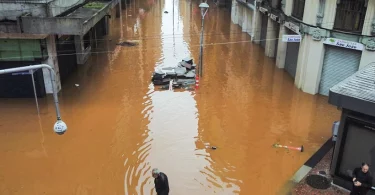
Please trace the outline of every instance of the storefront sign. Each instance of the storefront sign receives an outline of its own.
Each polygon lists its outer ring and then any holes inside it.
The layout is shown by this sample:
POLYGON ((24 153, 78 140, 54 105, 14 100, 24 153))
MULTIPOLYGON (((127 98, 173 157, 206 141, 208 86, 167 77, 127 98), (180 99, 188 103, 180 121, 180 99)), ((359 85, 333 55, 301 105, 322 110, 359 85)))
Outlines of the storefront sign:
POLYGON ((362 51, 364 48, 363 44, 356 42, 349 41, 343 40, 332 38, 327 38, 324 42, 324 44, 340 47, 351 49, 362 51))
POLYGON ((298 26, 293 23, 289 22, 286 22, 285 21, 284 26, 288 28, 294 32, 298 34, 300 34, 299 31, 299 26, 298 26))
POLYGON ((261 7, 259 7, 259 11, 265 14, 267 12, 269 11, 265 8, 261 7))
POLYGON ((280 22, 278 20, 278 16, 274 15, 275 14, 270 14, 270 18, 275 21, 278 22, 280 22))
POLYGON ((301 35, 283 35, 282 40, 284 42, 301 42, 301 35))

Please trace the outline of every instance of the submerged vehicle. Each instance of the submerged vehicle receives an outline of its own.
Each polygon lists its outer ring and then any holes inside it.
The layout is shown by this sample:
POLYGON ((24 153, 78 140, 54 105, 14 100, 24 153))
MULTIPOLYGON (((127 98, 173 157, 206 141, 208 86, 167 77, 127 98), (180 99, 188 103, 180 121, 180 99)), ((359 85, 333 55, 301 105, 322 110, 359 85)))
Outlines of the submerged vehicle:
POLYGON ((152 81, 154 85, 166 85, 170 83, 171 80, 175 85, 182 85, 195 84, 196 66, 193 62, 193 59, 189 57, 185 58, 175 66, 159 67, 156 68, 154 73, 153 73, 151 81, 152 81))

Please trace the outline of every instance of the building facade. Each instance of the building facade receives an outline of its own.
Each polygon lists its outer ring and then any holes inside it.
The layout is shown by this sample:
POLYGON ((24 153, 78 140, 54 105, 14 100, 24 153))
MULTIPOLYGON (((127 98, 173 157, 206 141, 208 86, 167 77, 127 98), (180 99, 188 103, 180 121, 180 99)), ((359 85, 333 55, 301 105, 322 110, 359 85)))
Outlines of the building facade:
POLYGON ((355 73, 367 65, 375 61, 375 0, 259 0, 253 1, 237 0, 233 0, 232 7, 232 21, 237 24, 241 25, 244 32, 248 32, 255 43, 264 47, 266 56, 276 59, 276 67, 285 69, 294 80, 295 86, 307 93, 328 96, 329 89, 341 81, 355 73), (252 22, 243 22, 250 20, 252 22))
MULTIPOLYGON (((109 33, 109 24, 115 17, 120 15, 120 10, 121 2, 126 0, 102 0, 98 1, 78 0, 0 0, 0 69, 24 66, 38 64, 48 64, 54 69, 57 75, 56 80, 57 89, 61 90, 61 84, 68 76, 72 72, 77 68, 77 65, 85 63, 90 55, 91 51, 95 46, 95 41, 109 33)), ((32 97, 34 93, 30 79, 30 72, 25 73, 17 73, 9 75, 0 75, 0 97, 32 97)), ((38 70, 33 73, 37 91, 37 95, 41 97, 52 92, 52 86, 50 80, 50 76, 48 70, 38 70)))
MULTIPOLYGON (((361 162, 367 162, 371 166, 370 170, 371 175, 375 175, 375 170, 371 165, 375 165, 375 89, 375 63, 371 63, 363 68, 359 71, 331 88, 329 92, 329 103, 342 109, 341 117, 337 133, 337 138, 333 152, 332 161, 330 169, 330 173, 333 177, 333 183, 347 189, 351 190, 353 185, 352 178, 352 174, 354 169, 361 166, 361 162)), ((375 195, 375 187, 371 187, 373 188, 366 194, 371 195, 375 195)))

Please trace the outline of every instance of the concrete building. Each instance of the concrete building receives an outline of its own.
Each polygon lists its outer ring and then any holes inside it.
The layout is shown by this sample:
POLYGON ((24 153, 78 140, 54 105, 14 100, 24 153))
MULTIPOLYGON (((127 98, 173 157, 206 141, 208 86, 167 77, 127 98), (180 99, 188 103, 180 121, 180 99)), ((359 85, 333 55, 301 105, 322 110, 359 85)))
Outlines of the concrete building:
MULTIPOLYGON (((109 25, 112 18, 116 18, 120 13, 120 5, 123 0, 101 0, 97 1, 81 0, 0 0, 0 69, 43 63, 52 66, 57 75, 56 85, 60 91, 61 83, 70 73, 76 69, 78 64, 83 64, 87 61, 96 40, 109 33, 109 25)), ((28 97, 33 94, 32 85, 29 73, 6 75, 0 77, 0 97, 28 97)), ((52 93, 52 88, 49 77, 48 71, 36 71, 34 74, 39 97, 52 93)))
POLYGON ((331 87, 348 77, 372 62, 375 62, 375 22, 375 0, 256 0, 254 9, 253 1, 233 0, 232 7, 232 21, 242 27, 244 32, 248 32, 255 43, 260 45, 265 48, 265 53, 267 57, 275 58, 277 67, 285 69, 294 80, 296 86, 307 93, 314 94, 319 94, 327 96, 331 87))
MULTIPOLYGON (((342 110, 342 113, 337 134, 337 139, 335 144, 335 148, 331 165, 330 172, 333 177, 333 183, 347 189, 351 190, 353 182, 352 181, 352 173, 355 168, 360 167, 362 162, 366 162, 372 165, 369 170, 372 175, 375 175, 375 170, 373 166, 375 163, 375 82, 375 63, 373 63, 364 67, 359 71, 331 88, 329 94, 329 102, 342 110)), ((373 195, 375 194, 375 186, 366 194, 373 195)))

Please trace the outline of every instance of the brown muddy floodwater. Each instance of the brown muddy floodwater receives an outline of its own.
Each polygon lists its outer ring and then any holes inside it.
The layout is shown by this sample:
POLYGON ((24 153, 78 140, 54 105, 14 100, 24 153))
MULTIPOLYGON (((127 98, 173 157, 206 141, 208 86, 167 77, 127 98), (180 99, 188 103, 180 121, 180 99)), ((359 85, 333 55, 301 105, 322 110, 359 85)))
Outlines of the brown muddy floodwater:
POLYGON ((338 119, 339 113, 335 107, 328 105, 326 97, 308 95, 295 88, 291 77, 282 70, 275 68, 274 59, 266 58, 260 46, 251 43, 248 35, 242 32, 238 26, 231 23, 229 10, 217 7, 209 1, 211 7, 205 21, 204 76, 198 91, 159 91, 149 81, 156 65, 175 64, 183 58, 190 55, 198 62, 199 46, 200 14, 197 3, 186 0, 151 0, 132 3, 122 13, 122 17, 113 19, 110 35, 98 41, 98 47, 87 63, 83 66, 64 83, 60 96, 62 116, 69 128, 65 135, 57 136, 52 129, 56 117, 51 97, 40 99, 41 115, 36 114, 35 99, 0 99, 0 195, 22 194, 29 195, 130 195, 155 194, 150 170, 155 166, 168 175, 172 195, 251 194, 275 194, 303 163, 330 137, 332 122, 338 119), (270 147, 276 142, 297 146, 304 145, 307 152, 301 153, 270 147), (116 45, 120 38, 142 40, 141 45, 134 47, 121 47, 116 45), (217 150, 206 149, 205 144, 217 146, 217 150))

